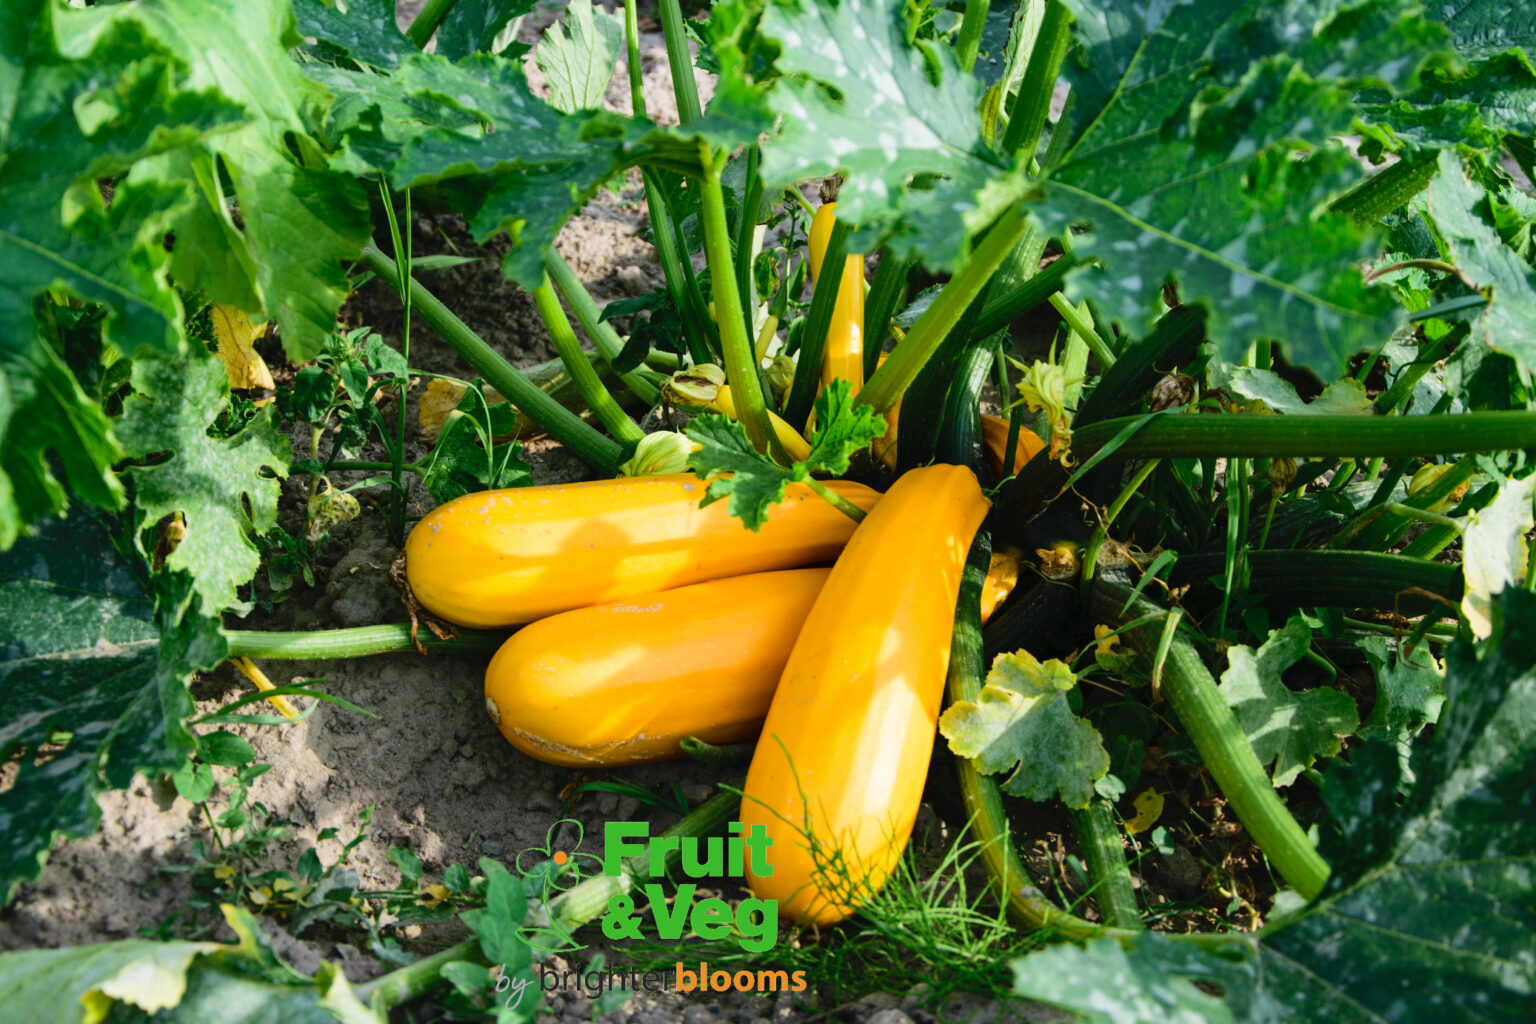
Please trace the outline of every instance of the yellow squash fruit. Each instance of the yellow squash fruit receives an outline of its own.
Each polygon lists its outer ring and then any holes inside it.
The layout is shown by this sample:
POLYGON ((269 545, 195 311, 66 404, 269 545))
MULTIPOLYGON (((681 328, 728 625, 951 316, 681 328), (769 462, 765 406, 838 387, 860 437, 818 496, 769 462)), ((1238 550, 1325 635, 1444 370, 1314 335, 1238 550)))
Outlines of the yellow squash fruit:
MULTIPOLYGON (((852 384, 852 394, 857 394, 864 384, 863 361, 864 280, 862 255, 847 255, 832 317, 827 333, 820 382, 821 388, 825 388, 833 379, 846 379, 852 384)), ((808 235, 809 260, 813 284, 818 278, 835 222, 836 202, 822 204, 814 216, 808 235)))
MULTIPOLYGON (((502 645, 486 670, 486 709, 506 739, 530 757, 552 764, 575 767, 616 767, 680 757, 680 741, 690 736, 715 744, 747 741, 758 735, 792 648, 831 569, 813 568, 742 575, 551 616, 522 628, 502 645)), ((994 555, 983 596, 983 623, 1016 583, 1019 561, 1016 553, 994 555)))
POLYGON ((830 570, 813 568, 742 575, 551 616, 523 628, 502 646, 486 671, 486 707, 507 741, 539 761, 568 766, 622 766, 680 756, 679 741, 690 735, 713 744, 744 742, 757 734, 789 652, 830 570))
MULTIPOLYGON (((416 525, 406 543, 406 577, 419 604, 444 620, 469 627, 494 628, 530 622, 555 613, 720 578, 832 561, 852 535, 856 523, 801 483, 790 486, 785 501, 772 508, 762 529, 754 533, 729 514, 725 500, 700 508, 706 484, 692 474, 671 474, 471 493, 439 506, 416 525)), ((881 496, 863 485, 834 480, 826 485, 865 511, 881 496)))
POLYGON ((746 833, 761 825, 771 840, 767 853, 771 874, 748 873, 748 883, 759 898, 778 900, 782 916, 808 923, 827 924, 842 920, 883 883, 900 858, 917 813, 933 745, 949 657, 954 609, 968 549, 989 505, 969 468, 940 464, 903 475, 866 518, 834 566, 793 649, 775 694, 747 777, 740 816, 746 833))

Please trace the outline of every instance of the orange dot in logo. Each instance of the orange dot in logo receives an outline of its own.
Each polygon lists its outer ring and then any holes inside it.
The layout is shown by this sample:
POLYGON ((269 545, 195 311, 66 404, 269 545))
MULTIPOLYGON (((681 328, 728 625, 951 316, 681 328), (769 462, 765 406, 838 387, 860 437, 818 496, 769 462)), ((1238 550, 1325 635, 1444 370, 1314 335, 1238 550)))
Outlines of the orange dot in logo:
POLYGON ((553 861, 558 865, 564 865, 567 861, 569 859, 567 854, 563 851, 556 851, 553 856, 553 861))

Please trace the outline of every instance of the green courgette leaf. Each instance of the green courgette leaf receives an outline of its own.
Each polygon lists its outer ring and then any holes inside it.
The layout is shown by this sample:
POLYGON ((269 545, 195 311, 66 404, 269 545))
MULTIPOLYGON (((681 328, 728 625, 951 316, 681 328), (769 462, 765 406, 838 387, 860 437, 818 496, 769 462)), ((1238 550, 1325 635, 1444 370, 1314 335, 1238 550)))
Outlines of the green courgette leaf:
POLYGON ((398 28, 395 17, 396 5, 390 0, 352 0, 344 11, 316 0, 292 0, 298 31, 303 37, 316 39, 321 46, 321 56, 343 56, 381 70, 394 70, 404 60, 420 52, 398 28))
POLYGON ((600 109, 617 61, 625 50, 623 16, 580 0, 567 6, 565 16, 546 30, 535 51, 536 64, 545 75, 551 105, 568 114, 586 110, 600 109))
POLYGON ((807 460, 784 468, 754 449, 739 422, 714 414, 698 415, 688 422, 684 432, 702 447, 690 456, 689 463, 699 476, 709 481, 703 505, 729 497, 728 510, 754 531, 760 529, 773 505, 784 501, 789 483, 803 481, 815 474, 840 475, 848 471, 851 456, 885 434, 885 419, 866 406, 853 406, 850 383, 840 379, 833 382, 815 401, 817 427, 807 439, 811 450, 807 460))
POLYGON ((209 300, 263 313, 278 324, 286 353, 297 362, 313 358, 334 328, 337 312, 350 291, 343 262, 357 259, 370 233, 367 191, 353 176, 332 170, 315 133, 329 96, 301 73, 288 50, 300 42, 288 0, 254 0, 231 5, 208 4, 200 0, 144 0, 140 3, 95 7, 89 16, 103 25, 134 25, 164 45, 187 66, 192 87, 211 89, 244 108, 251 120, 241 128, 207 135, 199 162, 182 153, 142 166, 137 173, 173 188, 190 202, 170 225, 179 242, 171 262, 178 285, 202 291, 209 300), (238 200, 239 222, 231 216, 229 199, 238 200), (182 238, 198 238, 199 245, 179 245, 182 238), (224 179, 232 186, 232 196, 222 193, 224 179))
POLYGON ((992 151, 983 136, 980 106, 983 88, 976 78, 959 73, 952 51, 944 47, 924 48, 906 43, 902 4, 894 0, 842 0, 837 4, 773 3, 764 10, 759 33, 780 48, 774 64, 782 75, 769 94, 770 107, 784 119, 779 134, 763 145, 762 173, 770 188, 841 171, 846 177, 839 193, 838 218, 858 228, 850 240, 850 252, 867 252, 882 239, 900 259, 917 253, 931 268, 955 271, 964 261, 971 237, 1023 195, 1024 179, 992 151))
POLYGON ((1470 174, 1468 166, 1455 150, 1445 150, 1439 156, 1439 171, 1424 197, 1424 211, 1447 245, 1447 256, 1474 285, 1491 290, 1491 300, 1477 312, 1472 335, 1489 348, 1513 357, 1528 370, 1536 366, 1536 271, 1500 238, 1486 191, 1470 174))
POLYGON ((1492 639, 1479 645, 1459 640, 1446 651, 1446 706, 1431 741, 1417 745, 1412 758, 1413 783, 1399 799, 1403 770, 1394 744, 1372 741, 1353 751, 1349 764, 1329 771, 1323 793, 1337 828, 1324 832, 1322 849, 1333 869, 1324 894, 1291 920, 1278 922, 1256 936, 1233 937, 1221 954, 1155 935, 1140 936, 1127 953, 1110 939, 1083 947, 1061 946, 1014 961, 1015 993, 1079 1012, 1089 1021, 1206 1020, 1345 1022, 1522 1018, 1536 996, 1536 918, 1532 911, 1530 880, 1536 868, 1536 800, 1530 781, 1536 773, 1536 595, 1511 587, 1494 599, 1496 624, 1492 639), (1208 1001, 1216 991, 1225 995, 1225 1007, 1208 1001))
POLYGON ((361 1024, 378 1020, 359 1001, 340 972, 325 963, 312 981, 281 962, 262 940, 256 920, 243 910, 226 906, 224 915, 239 939, 238 944, 133 939, 58 949, 0 953, 0 999, 18 1024, 82 1024, 106 1019, 124 1024, 152 1020, 160 1024, 200 1024, 215 1020, 228 1024, 361 1024))
POLYGON ((238 433, 226 439, 209 438, 207 430, 224 409, 230 387, 221 361, 196 351, 182 360, 147 355, 135 361, 131 378, 136 393, 126 401, 117 430, 129 455, 156 459, 126 470, 135 487, 135 504, 151 528, 173 513, 182 512, 185 535, 164 560, 166 569, 187 571, 206 608, 215 612, 238 604, 237 588, 251 580, 261 562, 251 535, 275 526, 281 477, 288 475, 289 441, 275 430, 271 406, 263 409, 238 433))
POLYGON ((1085 808, 1094 795, 1093 782, 1108 772, 1111 759, 1096 728, 1071 710, 1067 697, 1078 681, 1068 665, 1054 659, 1041 663, 1027 651, 1000 655, 993 664, 977 700, 956 702, 940 717, 939 728, 955 755, 973 759, 978 771, 988 774, 1010 773, 1000 784, 1003 791, 1039 802, 1059 797, 1069 808, 1085 808))
POLYGON ((1238 644, 1228 650, 1228 665, 1218 689, 1242 727, 1261 765, 1273 765, 1272 780, 1277 787, 1289 786, 1317 758, 1338 754, 1343 738, 1354 734, 1359 725, 1358 707, 1346 692, 1325 686, 1295 692, 1282 681, 1282 674, 1305 655, 1311 643, 1311 630, 1300 616, 1291 618, 1284 627, 1272 631, 1258 650, 1238 644))
POLYGON ((9 638, 0 649, 0 761, 16 761, 15 781, 0 791, 0 831, 8 840, 0 849, 0 896, 9 901, 19 883, 39 875, 55 837, 82 837, 96 830, 101 815, 95 797, 105 789, 127 787, 137 772, 172 772, 193 752, 194 741, 182 722, 196 710, 186 686, 194 670, 217 666, 227 649, 216 621, 196 611, 197 599, 185 574, 163 574, 153 581, 161 611, 140 586, 140 568, 117 552, 103 525, 79 511, 67 520, 52 520, 0 558, 0 637, 9 638))
POLYGON ((1090 230, 1074 239, 1079 252, 1101 257, 1108 275, 1078 272, 1067 278, 1074 301, 1089 297, 1140 336, 1158 315, 1163 284, 1177 279, 1181 300, 1210 304, 1210 332, 1224 357, 1237 363, 1255 337, 1279 337, 1289 359, 1331 379, 1349 356, 1389 335, 1395 316, 1387 290, 1367 288, 1357 268, 1377 250, 1366 230, 1324 211, 1327 202, 1363 174, 1353 156, 1328 140, 1353 122, 1352 94, 1368 85, 1394 89, 1411 87, 1438 31, 1396 0, 1371 0, 1346 7, 1314 0, 1274 4, 1070 0, 1080 47, 1064 67, 1076 97, 1068 112, 1073 140, 1046 174, 1043 198, 1034 208, 1046 230, 1058 236, 1074 226, 1090 230), (1368 33, 1372 46, 1356 45, 1368 33))

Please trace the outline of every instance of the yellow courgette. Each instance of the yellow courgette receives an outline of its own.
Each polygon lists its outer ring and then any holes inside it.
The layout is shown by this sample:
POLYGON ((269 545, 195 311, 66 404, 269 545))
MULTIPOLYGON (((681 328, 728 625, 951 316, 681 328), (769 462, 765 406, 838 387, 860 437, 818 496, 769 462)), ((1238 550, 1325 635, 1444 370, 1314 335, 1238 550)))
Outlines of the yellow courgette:
MULTIPOLYGON (((673 474, 471 493, 447 503, 420 520, 405 545, 407 579, 418 602, 434 615, 467 627, 492 628, 529 622, 556 613, 719 578, 832 561, 854 531, 855 523, 803 484, 791 484, 784 502, 772 508, 762 529, 754 533, 729 514, 725 500, 700 508, 706 485, 693 474, 673 474)), ((833 480, 826 485, 863 510, 872 508, 881 495, 859 484, 833 480)))
POLYGON ((772 875, 747 877, 758 898, 778 899, 781 913, 791 919, 822 924, 840 921, 884 882, 904 848, 919 807, 945 683, 955 602, 970 542, 989 506, 973 473, 966 467, 935 465, 905 473, 866 518, 835 565, 800 634, 773 699, 746 782, 741 813, 745 830, 762 825, 773 841, 768 854, 772 875))

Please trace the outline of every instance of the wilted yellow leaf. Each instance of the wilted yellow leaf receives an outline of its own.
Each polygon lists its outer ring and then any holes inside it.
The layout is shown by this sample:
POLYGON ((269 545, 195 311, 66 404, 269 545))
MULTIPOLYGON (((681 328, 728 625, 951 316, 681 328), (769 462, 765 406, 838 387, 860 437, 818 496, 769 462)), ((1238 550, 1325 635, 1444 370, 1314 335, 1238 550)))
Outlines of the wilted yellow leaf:
POLYGON ((418 428, 423 439, 429 443, 435 440, 447 415, 456 409, 466 390, 465 385, 460 382, 441 378, 432 378, 418 400, 418 428))
POLYGON ((1126 820, 1125 826, 1128 833, 1135 834, 1149 830, 1159 819, 1164 807, 1164 798, 1157 790, 1149 788, 1137 796, 1133 802, 1136 812, 1134 816, 1126 820))
MULTIPOLYGON (((225 366, 231 388, 275 392, 275 383, 266 364, 254 347, 254 341, 266 334, 267 324, 254 324, 246 313, 233 307, 215 304, 211 310, 211 318, 218 345, 218 353, 225 366)), ((272 393, 256 399, 257 406, 273 401, 272 393)))

